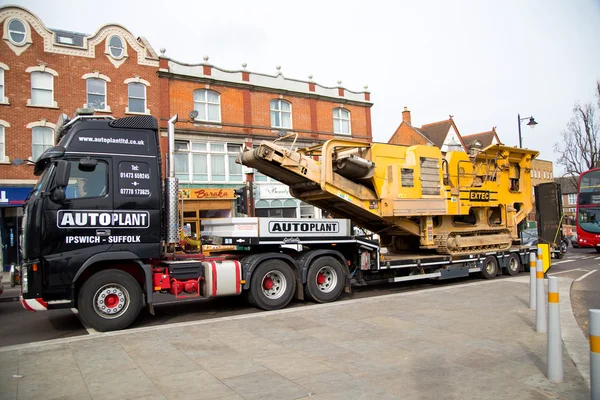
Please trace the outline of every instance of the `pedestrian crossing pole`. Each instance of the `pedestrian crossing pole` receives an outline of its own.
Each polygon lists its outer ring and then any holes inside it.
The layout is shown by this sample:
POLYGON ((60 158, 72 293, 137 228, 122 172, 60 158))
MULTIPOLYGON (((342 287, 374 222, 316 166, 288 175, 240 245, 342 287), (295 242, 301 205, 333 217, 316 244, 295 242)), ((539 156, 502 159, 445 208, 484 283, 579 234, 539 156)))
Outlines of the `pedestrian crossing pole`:
POLYGON ((536 306, 536 332, 541 333, 546 333, 547 331, 546 299, 545 295, 544 278, 543 264, 542 257, 542 249, 538 247, 537 261, 536 278, 537 283, 536 292, 537 301, 536 306))
POLYGON ((535 310, 536 308, 536 272, 537 268, 536 259, 536 252, 530 252, 529 257, 530 281, 530 309, 535 310))
POLYGON ((563 352, 561 332, 560 317, 558 277, 548 277, 548 333, 547 337, 548 373, 548 379, 553 382, 563 382, 563 352))
POLYGON ((591 399, 600 399, 600 309, 589 309, 589 331, 590 353, 590 367, 591 389, 591 399))

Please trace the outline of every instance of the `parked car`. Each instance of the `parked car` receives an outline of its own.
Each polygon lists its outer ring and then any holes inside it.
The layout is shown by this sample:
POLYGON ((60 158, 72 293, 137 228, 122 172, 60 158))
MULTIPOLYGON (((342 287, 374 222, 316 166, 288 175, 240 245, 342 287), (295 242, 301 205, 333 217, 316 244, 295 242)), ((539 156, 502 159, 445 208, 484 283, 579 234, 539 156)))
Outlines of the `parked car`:
POLYGON ((526 229, 521 232, 521 244, 525 246, 537 246, 538 242, 538 234, 537 229, 526 229))

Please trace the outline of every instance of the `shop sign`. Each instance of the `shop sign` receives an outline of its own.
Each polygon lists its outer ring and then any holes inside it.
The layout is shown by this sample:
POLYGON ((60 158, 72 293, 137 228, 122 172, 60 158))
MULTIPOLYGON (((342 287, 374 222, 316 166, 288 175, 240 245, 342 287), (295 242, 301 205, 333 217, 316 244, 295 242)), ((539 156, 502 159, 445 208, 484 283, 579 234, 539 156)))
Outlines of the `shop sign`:
POLYGON ((233 189, 215 188, 199 188, 195 189, 179 189, 179 199, 189 200, 224 199, 233 199, 235 198, 233 189))
POLYGON ((32 188, 14 187, 4 187, 0 189, 0 207, 22 206, 29 193, 31 192, 32 188))
POLYGON ((286 185, 259 185, 260 199, 271 199, 290 198, 289 187, 286 185))

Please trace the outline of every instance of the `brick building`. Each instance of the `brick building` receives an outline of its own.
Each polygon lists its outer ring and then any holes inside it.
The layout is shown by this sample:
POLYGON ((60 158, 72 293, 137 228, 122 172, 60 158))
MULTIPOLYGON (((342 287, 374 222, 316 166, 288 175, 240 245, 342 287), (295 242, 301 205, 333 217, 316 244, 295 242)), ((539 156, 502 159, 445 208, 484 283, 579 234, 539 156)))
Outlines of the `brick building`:
POLYGON ((440 148, 443 153, 450 151, 466 151, 467 149, 460 133, 451 115, 449 119, 423 125, 419 128, 413 127, 410 111, 405 107, 402 113, 402 121, 388 142, 390 144, 409 145, 407 146, 418 145, 432 145, 440 148))
POLYGON ((101 26, 93 35, 50 29, 32 12, 17 6, 0 6, 0 28, 2 32, 0 48, 0 238, 9 249, 5 254, 4 265, 16 260, 20 206, 36 181, 31 163, 18 164, 18 160, 36 160, 44 150, 54 144, 55 123, 62 112, 72 117, 76 108, 85 107, 95 108, 97 113, 121 117, 127 115, 158 113, 159 103, 158 57, 145 39, 135 36, 122 26, 112 24, 101 26))
POLYGON ((249 215, 268 217, 320 217, 320 210, 291 197, 287 187, 255 171, 235 163, 235 159, 243 147, 250 148, 258 146, 262 140, 274 140, 280 138, 285 143, 299 147, 309 146, 334 138, 350 138, 362 141, 372 141, 370 92, 366 91, 354 92, 343 87, 339 81, 336 87, 323 87, 310 79, 305 81, 285 77, 278 66, 276 75, 250 72, 244 63, 242 70, 230 71, 211 65, 206 56, 203 63, 191 65, 172 60, 162 54, 160 58, 161 102, 160 120, 162 129, 166 130, 166 120, 178 113, 179 119, 175 127, 176 138, 175 173, 184 191, 184 213, 185 223, 191 234, 198 233, 201 219, 234 216, 234 189, 247 185, 253 189, 249 215), (290 133, 294 137, 282 138, 290 133))

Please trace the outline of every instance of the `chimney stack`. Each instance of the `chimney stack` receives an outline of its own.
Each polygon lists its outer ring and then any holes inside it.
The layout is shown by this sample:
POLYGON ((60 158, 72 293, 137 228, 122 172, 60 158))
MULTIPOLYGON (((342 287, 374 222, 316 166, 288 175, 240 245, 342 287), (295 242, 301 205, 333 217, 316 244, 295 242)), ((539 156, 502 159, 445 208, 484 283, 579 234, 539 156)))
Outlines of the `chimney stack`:
POLYGON ((404 111, 402 111, 402 120, 407 123, 410 124, 411 124, 411 116, 410 112, 406 106, 404 107, 404 111))

